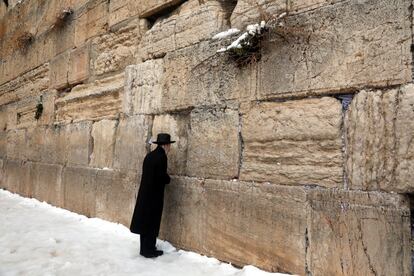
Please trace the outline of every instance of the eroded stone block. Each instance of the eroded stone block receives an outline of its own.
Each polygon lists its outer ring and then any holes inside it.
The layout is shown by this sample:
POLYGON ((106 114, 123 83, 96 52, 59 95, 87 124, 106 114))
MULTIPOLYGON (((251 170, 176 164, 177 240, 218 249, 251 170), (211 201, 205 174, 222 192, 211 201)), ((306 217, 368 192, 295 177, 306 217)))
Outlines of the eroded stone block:
POLYGON ((301 275, 305 275, 306 241, 306 222, 307 218, 306 193, 302 187, 286 187, 267 184, 256 184, 232 181, 206 180, 205 184, 207 208, 206 212, 207 222, 207 234, 204 241, 207 254, 238 265, 251 264, 258 266, 270 271, 287 272, 301 275))
POLYGON ((63 192, 64 192, 61 181, 62 167, 61 165, 46 164, 40 163, 34 163, 30 162, 30 178, 32 189, 32 196, 41 201, 45 201, 55 206, 63 206, 63 192))
POLYGON ((187 175, 192 176, 211 178, 230 179, 238 177, 240 151, 239 128, 239 115, 237 110, 225 109, 226 110, 214 109, 206 109, 208 110, 199 109, 192 112, 190 116, 190 125, 187 167, 187 175))
POLYGON ((113 158, 115 142, 115 135, 118 122, 114 120, 102 120, 93 124, 92 133, 91 133, 93 141, 93 150, 91 156, 90 165, 96 167, 105 168, 111 168, 113 163, 113 158))
POLYGON ((65 139, 66 145, 67 163, 71 165, 81 165, 88 166, 89 162, 92 144, 91 136, 92 124, 91 122, 86 121, 84 122, 76 123, 74 124, 66 125, 64 130, 65 134, 64 136, 60 135, 59 139, 65 139))
MULTIPOLYGON (((172 136, 170 138, 177 142, 173 144, 172 143, 170 151, 168 154, 168 173, 175 175, 184 175, 186 171, 187 159, 188 138, 189 126, 189 115, 165 115, 155 116, 152 128, 152 137, 151 141, 155 141, 158 134, 161 133, 168 133, 172 136)), ((152 147, 155 148, 156 144, 152 147)))
POLYGON ((82 214, 86 216, 91 217, 95 216, 96 212, 96 176, 98 170, 78 167, 65 167, 62 174, 62 184, 61 184, 64 188, 64 208, 77 213, 82 214))
POLYGON ((27 97, 34 97, 39 96, 47 90, 49 86, 49 65, 45 64, 14 79, 0 86, 0 105, 4 105, 9 103, 13 103, 27 97))
POLYGON ((90 58, 89 51, 90 53, 90 48, 89 44, 85 44, 75 49, 70 52, 68 76, 68 81, 70 85, 74 84, 79 83, 89 78, 90 72, 89 68, 90 58))
POLYGON ((317 185, 329 187, 341 187, 343 176, 343 166, 341 129, 342 117, 341 104, 335 99, 326 97, 319 99, 309 99, 297 101, 291 101, 280 103, 263 103, 255 105, 242 116, 242 138, 244 142, 243 159, 240 179, 245 180, 271 182, 276 184, 297 185, 317 185))
POLYGON ((6 148, 7 154, 7 158, 10 159, 25 160, 27 159, 28 147, 26 141, 26 130, 24 129, 17 129, 13 130, 9 130, 7 133, 7 144, 6 148))
POLYGON ((109 25, 110 27, 125 20, 134 16, 138 14, 141 6, 143 6, 143 5, 142 1, 130 0, 113 0, 109 2, 109 25))
POLYGON ((94 39, 92 43, 92 50, 94 54, 93 60, 91 62, 95 74, 100 75, 111 72, 122 71, 126 66, 135 62, 134 56, 137 50, 139 41, 141 36, 140 32, 139 21, 137 20, 133 20, 127 25, 115 31, 107 33, 94 39))
POLYGON ((155 60, 150 60, 140 64, 128 66, 125 73, 126 77, 123 104, 123 112, 130 115, 135 114, 150 114, 159 113, 161 109, 162 99, 162 87, 164 72, 164 64, 162 59, 155 60))
POLYGON ((196 0, 192 0, 186 2, 168 17, 157 20, 150 30, 146 32, 142 39, 139 53, 139 57, 144 60, 156 57, 162 57, 167 53, 199 42, 211 38, 214 34, 219 32, 226 28, 227 23, 226 16, 226 11, 218 1, 212 1, 200 2, 196 0))
POLYGON ((147 152, 147 148, 150 137, 149 136, 149 132, 152 122, 151 118, 143 115, 137 115, 120 119, 116 134, 114 164, 114 168, 121 169, 138 171, 139 174, 142 169, 142 163, 147 152))
POLYGON ((96 216, 100 218, 114 222, 117 222, 129 227, 136 201, 137 187, 137 175, 118 172, 110 170, 98 170, 96 177, 96 216))
POLYGON ((160 237, 169 241, 175 245, 188 250, 193 250, 204 253, 207 222, 207 215, 206 211, 207 205, 205 194, 202 181, 196 178, 178 177, 173 177, 171 183, 166 186, 164 211, 161 224, 160 237))
POLYGON ((30 179, 30 168, 29 163, 23 161, 17 160, 13 160, 5 159, 3 165, 4 177, 2 180, 2 186, 11 192, 20 194, 26 197, 32 197, 33 193, 32 181, 30 179))
POLYGON ((286 98, 286 97, 331 93, 369 86, 384 86, 407 83, 411 81, 412 59, 410 51, 411 39, 411 24, 409 7, 412 1, 406 0, 389 1, 383 0, 379 1, 373 0, 363 2, 356 0, 352 0, 331 5, 305 13, 290 16, 286 18, 285 29, 286 33, 282 32, 282 37, 275 32, 263 45, 262 58, 259 64, 259 99, 268 98, 286 98), (396 20, 389 21, 389 17, 396 20))
POLYGON ((76 48, 81 45, 90 38, 104 33, 107 31, 108 23, 108 10, 108 1, 104 0, 91 0, 79 10, 77 15, 75 29, 75 35, 74 40, 76 48))
POLYGON ((70 93, 56 100, 56 122, 68 122, 84 120, 110 119, 117 118, 122 107, 122 100, 120 96, 124 86, 124 73, 100 80, 97 80, 92 83, 79 85, 73 88, 70 93))
POLYGON ((308 256, 308 267, 312 275, 411 275, 410 228, 409 207, 407 202, 399 195, 392 195, 388 194, 315 189, 310 191, 308 196, 310 209, 309 216, 308 237, 309 241, 308 256))
POLYGON ((50 84, 52 88, 59 89, 68 86, 68 81, 69 61, 70 53, 71 52, 67 51, 59 55, 50 61, 50 66, 51 70, 50 77, 50 84))
POLYGON ((413 141, 414 133, 414 112, 412 107, 414 102, 414 85, 408 85, 401 88, 387 91, 362 91, 357 94, 352 102, 346 117, 345 124, 347 131, 347 170, 349 186, 354 189, 392 191, 405 193, 414 191, 412 180, 414 176, 414 145, 413 141))

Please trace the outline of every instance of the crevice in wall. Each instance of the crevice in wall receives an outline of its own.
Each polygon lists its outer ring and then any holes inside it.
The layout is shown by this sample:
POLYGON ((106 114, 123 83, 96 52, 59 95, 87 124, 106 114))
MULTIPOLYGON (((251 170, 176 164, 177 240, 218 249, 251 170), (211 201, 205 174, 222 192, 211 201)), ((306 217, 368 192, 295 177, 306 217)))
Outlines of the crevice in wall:
POLYGON ((239 164, 238 168, 237 179, 240 179, 240 176, 243 163, 243 162, 244 142, 242 134, 242 115, 240 111, 239 112, 239 124, 238 128, 239 144, 239 164))
POLYGON ((341 95, 336 95, 335 98, 337 98, 341 103, 342 107, 341 126, 340 125, 341 133, 342 146, 343 166, 343 186, 344 190, 349 188, 348 177, 347 162, 348 156, 347 152, 348 152, 347 126, 347 113, 355 94, 343 94, 341 95))
POLYGON ((308 259, 309 249, 310 244, 309 243, 309 237, 308 228, 306 228, 305 233, 305 275, 308 276, 312 276, 312 274, 310 270, 309 269, 308 259))
POLYGON ((88 160, 88 164, 90 164, 91 163, 91 159, 94 152, 94 138, 92 134, 93 130, 93 123, 92 123, 90 128, 89 137, 89 149, 88 160))

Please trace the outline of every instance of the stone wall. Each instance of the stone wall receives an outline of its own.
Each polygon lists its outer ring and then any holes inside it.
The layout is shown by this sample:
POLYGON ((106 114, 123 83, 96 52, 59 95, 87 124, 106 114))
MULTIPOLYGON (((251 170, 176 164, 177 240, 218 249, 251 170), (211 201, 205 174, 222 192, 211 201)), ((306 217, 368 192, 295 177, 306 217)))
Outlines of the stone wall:
POLYGON ((414 191, 414 96, 412 52, 412 0, 203 0, 75 0, 53 1, 33 0, 9 1, 9 7, 0 0, 0 187, 80 213, 129 225, 138 189, 143 158, 150 149, 149 141, 159 132, 170 132, 176 141, 169 157, 169 170, 173 181, 167 188, 161 236, 180 248, 189 249, 239 265, 252 264, 267 270, 307 275, 411 275, 411 247, 410 196, 414 191), (212 35, 232 27, 241 28, 275 16, 287 11, 283 26, 274 27, 263 39, 260 50, 261 58, 243 66, 217 51, 236 37, 212 41, 212 35), (348 108, 341 100, 343 94, 354 96, 348 108), (35 119, 40 104, 43 108, 41 116, 35 119))

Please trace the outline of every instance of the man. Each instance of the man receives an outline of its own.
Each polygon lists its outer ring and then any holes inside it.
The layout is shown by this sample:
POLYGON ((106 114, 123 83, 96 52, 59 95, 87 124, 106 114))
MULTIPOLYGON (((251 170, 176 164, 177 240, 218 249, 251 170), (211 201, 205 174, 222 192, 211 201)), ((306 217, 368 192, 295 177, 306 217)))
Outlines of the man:
POLYGON ((145 158, 143 164, 141 182, 132 220, 130 228, 132 233, 140 234, 140 254, 145 257, 150 258, 157 257, 163 254, 163 251, 156 249, 156 239, 159 233, 161 218, 163 209, 164 191, 165 185, 170 183, 170 178, 167 172, 167 154, 170 148, 170 144, 176 142, 171 140, 170 134, 161 133, 157 135, 157 140, 151 143, 158 144, 157 148, 148 154, 145 158))

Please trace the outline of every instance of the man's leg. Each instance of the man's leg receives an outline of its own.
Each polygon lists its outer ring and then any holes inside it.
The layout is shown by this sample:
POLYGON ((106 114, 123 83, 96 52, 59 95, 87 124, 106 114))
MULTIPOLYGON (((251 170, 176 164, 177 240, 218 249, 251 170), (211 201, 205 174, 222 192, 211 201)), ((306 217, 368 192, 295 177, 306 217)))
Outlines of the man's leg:
POLYGON ((142 234, 140 234, 140 254, 143 255, 148 254, 153 252, 154 250, 152 247, 152 235, 142 234))

